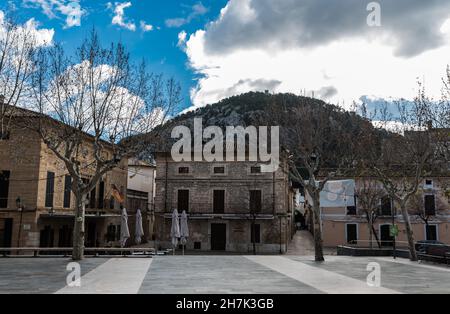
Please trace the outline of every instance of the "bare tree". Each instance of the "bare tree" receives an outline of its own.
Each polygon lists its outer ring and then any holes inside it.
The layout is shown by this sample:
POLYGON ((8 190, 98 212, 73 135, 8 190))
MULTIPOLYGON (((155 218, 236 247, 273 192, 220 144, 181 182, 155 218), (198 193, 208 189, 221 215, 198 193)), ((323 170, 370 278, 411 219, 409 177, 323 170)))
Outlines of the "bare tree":
POLYGON ((14 110, 23 103, 24 98, 29 95, 30 81, 34 66, 33 61, 33 57, 39 46, 44 44, 37 41, 33 28, 18 24, 11 12, 4 13, 0 10, 0 141, 6 139, 9 135, 14 110))
POLYGON ((282 104, 274 104, 267 113, 271 122, 281 126, 280 139, 286 152, 290 171, 290 177, 297 182, 302 185, 311 198, 311 202, 313 218, 313 228, 315 247, 315 261, 324 261, 323 249, 322 226, 320 194, 329 180, 347 171, 352 163, 354 149, 352 145, 352 137, 356 135, 357 127, 353 128, 351 121, 351 115, 343 113, 339 108, 319 102, 311 99, 310 103, 290 105, 282 104))
POLYGON ((358 207, 359 213, 363 215, 366 219, 368 224, 369 238, 369 242, 370 248, 373 248, 373 240, 374 236, 379 248, 382 244, 380 242, 374 226, 376 221, 380 215, 380 201, 386 193, 378 181, 364 175, 356 179, 358 180, 358 185, 355 192, 358 200, 358 207))
POLYGON ((81 45, 74 56, 68 56, 61 45, 56 44, 45 52, 39 53, 36 60, 37 68, 33 75, 33 91, 35 110, 39 113, 38 120, 30 124, 39 134, 45 144, 65 165, 72 179, 71 187, 76 199, 74 235, 73 260, 82 260, 84 253, 85 223, 85 203, 89 193, 106 173, 119 166, 123 160, 138 155, 149 143, 149 138, 138 135, 148 132, 163 122, 172 111, 181 102, 179 86, 172 78, 165 83, 162 76, 149 74, 144 63, 135 66, 122 44, 112 44, 108 49, 101 46, 97 34, 94 29, 89 37, 81 45))
POLYGON ((434 149, 428 128, 428 121, 425 114, 427 102, 425 102, 420 93, 413 103, 402 101, 397 102, 398 116, 384 121, 381 125, 385 127, 390 122, 390 129, 395 132, 388 135, 382 146, 381 154, 377 151, 372 153, 372 167, 374 174, 381 183, 389 196, 393 200, 400 210, 405 225, 411 260, 416 261, 417 257, 415 246, 415 241, 408 210, 408 202, 417 192, 422 181, 429 172, 431 163, 434 157, 434 149))

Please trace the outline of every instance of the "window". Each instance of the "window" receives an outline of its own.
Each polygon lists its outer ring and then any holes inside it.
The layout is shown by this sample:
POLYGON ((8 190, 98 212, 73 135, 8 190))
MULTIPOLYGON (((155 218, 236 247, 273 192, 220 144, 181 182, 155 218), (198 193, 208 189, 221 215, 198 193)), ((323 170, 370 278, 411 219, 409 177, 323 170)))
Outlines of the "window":
POLYGON ((425 195, 425 200, 424 198, 425 204, 425 214, 428 216, 432 216, 436 215, 435 200, 435 196, 433 195, 425 195))
POLYGON ((111 196, 110 199, 109 203, 109 207, 111 210, 115 209, 115 200, 113 196, 111 196))
POLYGON ((187 213, 189 210, 189 190, 178 190, 178 204, 177 208, 179 213, 182 213, 184 209, 187 213))
POLYGON ((213 195, 213 212, 216 213, 224 213, 225 201, 225 191, 223 190, 214 190, 213 195))
POLYGON ((426 240, 431 241, 437 241, 438 239, 437 234, 437 226, 435 225, 427 225, 426 228, 426 240))
POLYGON ((261 190, 251 190, 250 193, 250 212, 253 213, 259 213, 261 212, 262 202, 262 195, 261 190))
POLYGON ((214 167, 213 169, 213 173, 216 174, 225 174, 225 167, 221 166, 219 167, 214 167))
POLYGON ((252 166, 250 169, 250 173, 253 174, 260 174, 261 172, 261 167, 259 166, 252 166))
POLYGON ((9 187, 10 171, 8 171, 2 170, 4 171, 0 171, 0 208, 6 208, 8 207, 9 187))
POLYGON ((194 249, 197 250, 201 250, 201 242, 194 242, 194 249))
POLYGON ((347 206, 347 215, 350 215, 355 216, 357 214, 356 210, 356 206, 347 206))
POLYGON ((106 241, 109 242, 114 242, 116 238, 116 226, 111 224, 107 227, 106 241))
POLYGON ((189 174, 189 167, 179 167, 178 169, 178 173, 181 174, 189 174))
POLYGON ((99 185, 98 208, 100 209, 104 209, 105 205, 104 207, 105 187, 105 182, 103 181, 101 181, 99 185))
POLYGON ((53 172, 47 172, 46 190, 45 201, 45 207, 51 208, 53 207, 54 195, 54 189, 55 173, 53 172))
POLYGON ((251 243, 261 243, 261 228, 260 224, 252 224, 251 229, 251 243))
POLYGON ((64 194, 63 207, 66 208, 70 208, 71 204, 71 186, 72 180, 70 175, 66 175, 65 177, 64 190, 64 194))
POLYGON ((148 206, 148 192, 143 192, 129 189, 128 191, 127 189, 127 208, 135 210, 137 209, 146 210, 148 206))
POLYGON ((392 203, 390 197, 386 196, 381 199, 381 216, 391 216, 392 214, 392 203))
POLYGON ((120 225, 116 225, 110 224, 107 228, 106 241, 109 242, 119 241, 120 239, 121 227, 120 225))
POLYGON ((0 140, 9 140, 10 138, 10 133, 9 131, 1 132, 0 130, 0 140))
POLYGON ((433 180, 427 179, 425 181, 425 188, 433 188, 433 180))
POLYGON ((352 244, 357 244, 358 237, 357 236, 357 224, 347 224, 346 227, 346 235, 347 243, 352 244))
POLYGON ((96 209, 96 189, 95 187, 91 190, 90 194, 89 203, 89 208, 92 209, 96 209))

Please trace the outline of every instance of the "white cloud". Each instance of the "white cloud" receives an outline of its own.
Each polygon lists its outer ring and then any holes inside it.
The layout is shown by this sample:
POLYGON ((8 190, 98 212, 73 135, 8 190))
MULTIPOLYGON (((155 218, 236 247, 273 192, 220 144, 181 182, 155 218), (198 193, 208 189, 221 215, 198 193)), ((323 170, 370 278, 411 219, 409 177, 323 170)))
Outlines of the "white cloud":
POLYGON ((145 21, 140 21, 140 27, 143 32, 148 32, 153 30, 155 28, 152 25, 148 24, 147 25, 145 21))
POLYGON ((177 28, 190 23, 192 20, 207 13, 210 10, 204 6, 201 2, 199 2, 190 7, 191 11, 187 17, 180 17, 168 19, 165 22, 166 26, 172 28, 177 28))
POLYGON ((9 19, 7 19, 4 12, 0 10, 0 49, 2 57, 2 65, 0 68, 0 95, 4 95, 8 103, 23 106, 30 103, 28 100, 30 88, 28 79, 33 70, 33 60, 31 60, 29 54, 31 47, 36 48, 50 46, 53 42, 54 30, 39 28, 39 23, 31 19, 21 25, 11 25, 9 19), (23 83, 21 91, 16 88, 23 83), (17 81, 14 79, 17 75, 17 81))
POLYGON ((80 0, 23 0, 23 4, 27 7, 40 7, 44 13, 50 18, 58 18, 59 14, 65 16, 65 27, 69 28, 81 25, 81 18, 87 11, 83 10, 80 4, 80 0))
MULTIPOLYGON (((94 128, 94 116, 99 117, 103 122, 101 133, 104 140, 109 140, 113 136, 117 141, 127 136, 149 132, 155 126, 161 122, 165 114, 161 107, 149 108, 144 99, 127 88, 121 87, 112 88, 109 93, 102 89, 103 83, 109 81, 111 77, 115 77, 120 70, 116 67, 105 64, 93 67, 89 60, 67 67, 62 76, 68 79, 62 82, 56 78, 50 81, 46 88, 44 103, 41 108, 31 107, 32 110, 41 110, 45 113, 72 126, 78 126, 82 120, 83 131, 93 134, 94 128), (93 85, 86 81, 87 74, 92 75, 93 85), (64 87, 62 93, 60 89, 62 83, 64 87), (61 111, 61 104, 65 105, 61 111), (73 104, 81 104, 81 106, 73 104)), ((112 86, 107 82, 108 89, 112 86)))
POLYGON ((187 35, 186 31, 182 30, 178 35, 178 40, 177 47, 181 48, 183 50, 187 49, 186 48, 186 43, 187 35))
POLYGON ((32 33, 36 42, 36 46, 40 47, 52 45, 55 32, 54 29, 51 29, 39 28, 40 24, 33 19, 35 18, 32 18, 25 23, 23 27, 24 28, 28 31, 32 33))
MULTIPOLYGON (((296 1, 284 0, 276 1, 230 0, 218 19, 190 36, 186 43, 186 51, 190 65, 194 71, 202 76, 195 88, 191 90, 191 100, 196 107, 215 102, 223 98, 252 90, 264 90, 268 89, 272 92, 290 92, 298 94, 314 95, 328 101, 347 107, 365 95, 375 95, 379 97, 406 98, 411 99, 416 96, 417 80, 425 79, 427 91, 431 96, 440 97, 441 77, 445 75, 446 64, 450 64, 450 36, 440 33, 441 23, 435 25, 435 21, 422 21, 422 28, 429 32, 423 43, 415 39, 415 48, 410 46, 410 41, 414 38, 402 38, 402 42, 394 40, 398 34, 412 37, 412 33, 405 34, 403 27, 409 28, 408 24, 402 25, 397 21, 388 27, 367 30, 367 25, 362 25, 359 32, 356 24, 346 25, 344 33, 333 30, 333 24, 325 25, 308 25, 295 19, 295 12, 299 17, 309 10, 296 1), (299 40, 299 36, 313 35, 321 30, 332 34, 318 34, 316 39, 299 40), (289 20, 277 22, 278 16, 285 16, 289 20), (382 34, 367 35, 373 31, 380 31, 382 34), (418 48, 423 50, 416 54, 418 48), (434 40, 439 35, 439 41, 434 40)), ((416 2, 418 6, 426 11, 428 15, 436 13, 434 3, 427 7, 426 2, 416 2)), ((340 12, 337 21, 344 21, 345 12, 340 12)), ((308 1, 303 2, 315 6, 315 1, 308 1)), ((362 13, 366 17, 367 13, 364 5, 362 13)), ((410 11, 412 21, 416 14, 410 11)), ((385 16, 384 23, 388 23, 389 19, 385 16)), ((325 14, 320 11, 311 13, 325 14)), ((337 9, 334 5, 331 9, 337 9)))
MULTIPOLYGON (((20 34, 31 34, 35 42, 36 47, 40 47, 52 45, 55 31, 52 29, 39 28, 40 25, 33 17, 26 22, 22 25, 19 25, 16 30, 16 36, 23 36, 20 34)), ((6 29, 5 29, 7 21, 5 19, 5 13, 0 10, 0 40, 2 40, 6 33, 6 29)))
POLYGON ((115 16, 114 14, 112 21, 112 24, 127 29, 131 31, 135 31, 136 29, 136 24, 132 21, 126 21, 124 10, 132 6, 131 2, 118 3, 114 3, 114 6, 109 2, 107 5, 109 9, 114 9, 115 16))

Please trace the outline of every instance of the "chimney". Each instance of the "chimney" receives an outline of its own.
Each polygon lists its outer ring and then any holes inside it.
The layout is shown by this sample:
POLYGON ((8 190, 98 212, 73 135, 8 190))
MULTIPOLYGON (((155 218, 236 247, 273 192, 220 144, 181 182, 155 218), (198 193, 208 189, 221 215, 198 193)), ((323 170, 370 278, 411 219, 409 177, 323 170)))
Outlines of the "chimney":
POLYGON ((433 128, 433 123, 430 119, 428 122, 427 120, 427 127, 430 132, 433 128))

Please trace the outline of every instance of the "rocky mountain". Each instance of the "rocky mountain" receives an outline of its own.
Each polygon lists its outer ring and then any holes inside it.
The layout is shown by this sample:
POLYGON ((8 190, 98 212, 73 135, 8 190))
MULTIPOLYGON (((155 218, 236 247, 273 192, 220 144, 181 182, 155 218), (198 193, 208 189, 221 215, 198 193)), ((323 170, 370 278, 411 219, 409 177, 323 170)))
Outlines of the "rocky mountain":
POLYGON ((193 133, 193 124, 194 118, 202 118, 203 122, 203 128, 210 126, 218 126, 224 129, 227 126, 241 126, 245 127, 251 125, 257 126, 262 125, 267 125, 267 119, 270 114, 269 110, 274 107, 286 108, 298 106, 309 108, 312 112, 321 113, 326 112, 330 120, 330 126, 338 130, 356 130, 371 123, 355 113, 346 111, 337 106, 329 104, 317 99, 289 94, 273 94, 258 92, 250 92, 240 95, 231 97, 214 104, 203 107, 177 116, 167 122, 153 131, 151 136, 159 139, 157 147, 153 147, 153 150, 162 151, 168 151, 175 140, 171 139, 170 133, 175 126, 188 126, 193 133))

